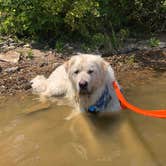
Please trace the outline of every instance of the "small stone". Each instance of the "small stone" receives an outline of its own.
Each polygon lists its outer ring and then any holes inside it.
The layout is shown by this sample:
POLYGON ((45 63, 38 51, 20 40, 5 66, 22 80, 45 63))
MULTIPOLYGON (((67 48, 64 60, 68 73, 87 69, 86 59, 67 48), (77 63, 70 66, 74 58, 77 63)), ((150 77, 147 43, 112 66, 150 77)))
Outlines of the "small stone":
POLYGON ((160 42, 159 44, 159 48, 163 48, 166 47, 166 42, 160 42))
POLYGON ((7 88, 3 85, 1 85, 1 88, 3 89, 7 88))
POLYGON ((11 51, 13 50, 6 52, 7 53, 0 54, 0 60, 7 61, 5 62, 17 63, 20 59, 20 53, 19 53, 15 51, 11 51))
POLYGON ((161 55, 166 57, 166 51, 163 51, 162 50, 161 55))
POLYGON ((8 45, 7 44, 4 44, 1 46, 1 50, 6 51, 8 51, 8 45))
POLYGON ((38 66, 43 67, 48 65, 49 64, 45 62, 42 63, 38 66))
POLYGON ((7 43, 8 42, 4 41, 0 43, 0 47, 3 47, 5 44, 7 47, 7 43))
POLYGON ((9 43, 13 43, 15 41, 11 38, 9 38, 8 41, 9 43))
POLYGON ((18 43, 12 42, 14 43, 9 43, 9 46, 17 46, 18 43))
POLYGON ((139 69, 140 68, 139 64, 135 63, 133 65, 134 70, 135 69, 139 69))
POLYGON ((30 48, 31 47, 30 44, 26 44, 22 47, 26 48, 30 48))
POLYGON ((74 48, 70 45, 67 43, 66 45, 65 43, 64 49, 69 50, 74 50, 74 48))
POLYGON ((12 50, 16 48, 14 47, 16 46, 12 45, 7 47, 9 48, 7 49, 12 50))
POLYGON ((25 90, 31 89, 31 84, 32 83, 28 82, 24 84, 23 83, 22 88, 25 90))
POLYGON ((13 73, 19 70, 19 67, 17 65, 16 67, 6 68, 4 71, 8 73, 13 73))
POLYGON ((44 57, 45 55, 46 54, 42 51, 37 49, 33 49, 32 52, 34 57, 44 57))

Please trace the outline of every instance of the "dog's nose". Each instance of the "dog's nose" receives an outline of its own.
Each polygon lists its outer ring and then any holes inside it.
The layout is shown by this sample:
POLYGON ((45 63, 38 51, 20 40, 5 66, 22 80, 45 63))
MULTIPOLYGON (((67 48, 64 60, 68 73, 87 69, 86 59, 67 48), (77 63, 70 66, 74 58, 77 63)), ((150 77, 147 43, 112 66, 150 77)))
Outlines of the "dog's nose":
POLYGON ((79 84, 80 89, 87 89, 88 83, 87 81, 80 81, 79 84))

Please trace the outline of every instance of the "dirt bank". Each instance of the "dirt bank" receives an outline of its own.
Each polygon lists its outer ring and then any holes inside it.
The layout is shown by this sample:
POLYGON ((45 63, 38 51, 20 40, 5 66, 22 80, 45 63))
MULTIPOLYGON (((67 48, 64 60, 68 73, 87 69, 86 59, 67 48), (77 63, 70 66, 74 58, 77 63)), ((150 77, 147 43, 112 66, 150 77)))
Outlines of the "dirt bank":
MULTIPOLYGON (((43 74, 47 77, 54 69, 70 57, 68 56, 59 55, 51 51, 43 51, 35 49, 35 56, 32 56, 32 53, 28 53, 25 57, 21 51, 17 63, 8 62, 4 60, 0 60, 0 95, 12 95, 21 92, 31 92, 31 87, 29 81, 37 75, 39 74, 43 74)), ((130 84, 136 82, 134 81, 139 81, 146 80, 152 76, 157 76, 158 73, 164 74, 166 70, 166 48, 154 49, 146 51, 137 51, 130 53, 126 54, 112 55, 104 57, 112 66, 115 71, 118 80, 126 79, 126 84, 130 84)), ((33 49, 30 50, 33 52, 33 49)), ((12 54, 12 52, 9 53, 12 54)))

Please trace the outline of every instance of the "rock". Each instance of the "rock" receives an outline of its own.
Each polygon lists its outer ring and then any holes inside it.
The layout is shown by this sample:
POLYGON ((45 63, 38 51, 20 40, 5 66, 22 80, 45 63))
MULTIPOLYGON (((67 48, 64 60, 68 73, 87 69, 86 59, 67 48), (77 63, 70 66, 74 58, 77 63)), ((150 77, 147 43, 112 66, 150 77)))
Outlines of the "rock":
POLYGON ((8 46, 15 46, 15 47, 19 44, 14 42, 13 42, 8 44, 10 45, 8 46))
POLYGON ((33 49, 32 52, 34 57, 44 57, 45 55, 45 53, 44 52, 37 49, 33 49))
POLYGON ((138 63, 134 63, 133 66, 134 69, 139 69, 140 67, 138 63))
POLYGON ((11 44, 9 43, 14 43, 14 39, 10 38, 8 38, 8 43, 11 44))
POLYGON ((8 46, 8 50, 12 50, 16 48, 14 45, 10 45, 12 46, 8 46))
POLYGON ((13 63, 18 63, 18 62, 20 59, 20 53, 19 53, 15 51, 11 51, 13 50, 9 51, 5 53, 1 53, 0 56, 0 60, 13 63))
POLYGON ((39 65, 41 67, 48 66, 48 63, 46 62, 44 62, 39 65))
POLYGON ((24 84, 23 83, 22 88, 25 90, 31 89, 31 84, 32 83, 28 82, 24 84))
POLYGON ((64 49, 73 51, 74 49, 71 45, 67 43, 67 44, 64 45, 64 49))
POLYGON ((0 43, 0 47, 3 47, 5 44, 7 47, 7 43, 8 42, 4 41, 0 43))
POLYGON ((30 44, 26 44, 22 47, 27 48, 31 48, 30 44))
POLYGON ((159 44, 159 48, 165 48, 166 46, 166 42, 160 42, 159 44))
POLYGON ((17 65, 16 67, 6 68, 4 71, 8 73, 13 73, 19 70, 19 67, 17 65))
POLYGON ((0 88, 5 89, 7 88, 3 85, 1 85, 0 88))
POLYGON ((163 51, 162 50, 161 55, 166 57, 166 51, 163 51))
POLYGON ((1 47, 1 50, 6 51, 10 50, 8 49, 8 45, 7 44, 3 44, 1 47))
POLYGON ((25 48, 17 48, 16 50, 22 54, 23 56, 29 58, 27 57, 32 57, 30 58, 35 57, 45 57, 45 55, 46 53, 42 51, 37 49, 25 48))

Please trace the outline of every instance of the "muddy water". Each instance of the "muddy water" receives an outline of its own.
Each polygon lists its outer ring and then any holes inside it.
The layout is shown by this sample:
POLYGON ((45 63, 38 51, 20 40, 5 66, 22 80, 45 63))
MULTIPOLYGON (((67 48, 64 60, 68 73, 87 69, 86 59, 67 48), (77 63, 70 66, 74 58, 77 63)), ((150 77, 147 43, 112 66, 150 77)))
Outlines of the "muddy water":
MULTIPOLYGON (((0 166, 51 166, 55 165, 62 166, 70 165, 75 166, 93 165, 134 166, 152 166, 165 165, 166 161, 166 120, 150 118, 138 115, 129 111, 124 111, 119 115, 112 117, 97 117, 94 115, 82 114, 69 121, 64 119, 70 114, 71 108, 67 106, 63 106, 49 103, 40 103, 35 100, 35 96, 21 95, 22 96, 8 97, 9 98, 1 97, 0 100, 1 101, 0 108, 0 166)), ((166 108, 166 78, 152 78, 150 82, 146 83, 138 83, 127 90, 125 95, 133 103, 143 108, 151 109, 152 108, 166 108)))

